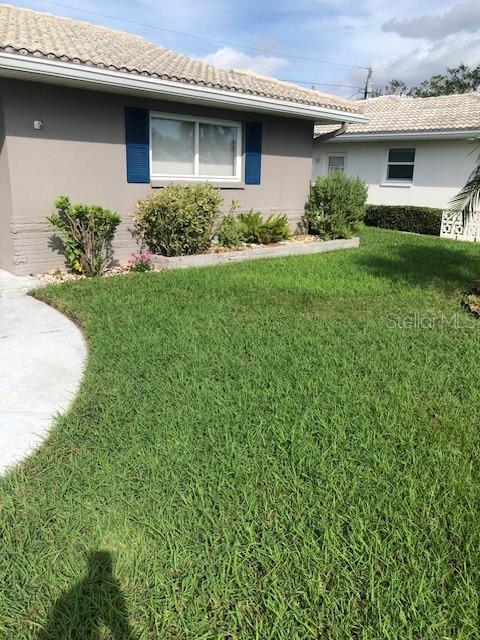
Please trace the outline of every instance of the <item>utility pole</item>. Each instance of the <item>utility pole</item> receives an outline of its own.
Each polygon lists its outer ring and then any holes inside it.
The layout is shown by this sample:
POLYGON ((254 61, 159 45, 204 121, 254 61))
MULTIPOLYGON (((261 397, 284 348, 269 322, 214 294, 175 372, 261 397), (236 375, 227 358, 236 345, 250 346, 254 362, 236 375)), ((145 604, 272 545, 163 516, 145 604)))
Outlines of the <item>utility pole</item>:
POLYGON ((372 76, 373 70, 371 67, 368 67, 367 75, 365 83, 364 94, 364 99, 367 99, 370 92, 370 80, 372 76))

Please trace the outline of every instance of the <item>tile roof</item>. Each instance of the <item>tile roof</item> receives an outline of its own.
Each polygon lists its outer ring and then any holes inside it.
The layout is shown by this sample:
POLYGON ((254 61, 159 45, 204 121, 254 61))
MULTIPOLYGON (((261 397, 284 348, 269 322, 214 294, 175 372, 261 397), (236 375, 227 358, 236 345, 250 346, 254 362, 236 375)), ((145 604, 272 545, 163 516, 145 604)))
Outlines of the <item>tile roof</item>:
POLYGON ((356 113, 359 109, 359 104, 339 97, 303 88, 293 84, 244 71, 223 70, 152 43, 139 36, 67 18, 7 5, 0 5, 0 67, 2 52, 21 54, 91 66, 151 77, 267 97, 284 101, 356 113))
MULTIPOLYGON (((396 95, 382 96, 362 101, 363 106, 362 113, 369 120, 364 123, 349 124, 346 133, 342 134, 342 138, 355 134, 384 133, 419 132, 480 129, 480 93, 470 93, 468 94, 455 94, 437 97, 423 98, 404 97, 396 95)), ((320 135, 335 129, 330 125, 315 126, 315 135, 320 135)))

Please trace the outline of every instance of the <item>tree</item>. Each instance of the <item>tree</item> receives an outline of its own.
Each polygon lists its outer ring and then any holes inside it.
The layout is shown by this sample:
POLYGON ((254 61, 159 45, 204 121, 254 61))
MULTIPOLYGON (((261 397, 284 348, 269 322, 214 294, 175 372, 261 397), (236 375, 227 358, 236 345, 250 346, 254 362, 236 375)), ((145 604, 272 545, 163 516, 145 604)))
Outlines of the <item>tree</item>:
POLYGON ((388 84, 385 88, 385 95, 392 95, 405 94, 407 91, 407 86, 405 82, 401 80, 395 79, 391 79, 388 84))
POLYGON ((471 93, 479 90, 480 86, 480 64, 476 67, 472 68, 462 63, 458 68, 447 68, 447 73, 444 75, 438 74, 433 76, 428 80, 423 81, 418 87, 412 87, 408 93, 414 97, 428 97, 446 95, 458 93, 471 93))
POLYGON ((382 95, 391 95, 406 94, 412 97, 432 97, 460 93, 468 93, 475 92, 480 90, 480 64, 472 68, 465 64, 461 64, 455 68, 447 68, 445 74, 437 74, 422 82, 417 86, 408 88, 405 82, 397 79, 393 79, 382 89, 374 87, 371 93, 371 97, 376 97, 382 95))
POLYGON ((373 87, 370 93, 370 97, 378 97, 382 95, 399 95, 407 93, 408 88, 405 82, 401 80, 395 79, 391 79, 387 85, 385 86, 383 90, 377 87, 373 87))

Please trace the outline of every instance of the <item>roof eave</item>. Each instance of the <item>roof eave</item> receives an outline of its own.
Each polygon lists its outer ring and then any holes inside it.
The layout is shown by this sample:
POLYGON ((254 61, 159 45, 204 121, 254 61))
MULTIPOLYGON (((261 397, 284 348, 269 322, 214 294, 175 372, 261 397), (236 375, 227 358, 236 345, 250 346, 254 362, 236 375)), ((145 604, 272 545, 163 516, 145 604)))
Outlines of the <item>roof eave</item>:
MULTIPOLYGON (((472 129, 428 130, 420 131, 398 132, 362 133, 347 133, 332 139, 330 142, 340 143, 341 142, 369 141, 408 140, 425 140, 448 139, 468 139, 480 136, 480 129, 470 128, 472 129)), ((320 136, 315 136, 314 141, 320 136)))
POLYGON ((124 72, 20 54, 0 52, 0 76, 15 77, 21 79, 41 81, 56 84, 114 92, 153 97, 182 102, 197 103, 212 106, 219 106, 230 109, 268 113, 311 120, 316 123, 338 122, 364 123, 368 120, 361 114, 345 110, 310 105, 228 90, 144 76, 128 72, 124 72))

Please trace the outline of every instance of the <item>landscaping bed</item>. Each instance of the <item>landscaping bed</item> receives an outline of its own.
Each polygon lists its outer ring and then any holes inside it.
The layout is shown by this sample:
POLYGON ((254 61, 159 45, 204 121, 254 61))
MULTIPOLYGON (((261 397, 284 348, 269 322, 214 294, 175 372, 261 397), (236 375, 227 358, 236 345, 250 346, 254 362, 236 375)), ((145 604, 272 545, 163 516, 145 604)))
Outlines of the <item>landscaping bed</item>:
MULTIPOLYGON (((354 238, 323 241, 317 236, 294 236, 287 241, 265 245, 258 244, 243 245, 231 248, 219 246, 213 246, 204 253, 184 256, 169 257, 152 254, 148 254, 149 272, 157 272, 172 269, 194 267, 203 267, 240 261, 329 252, 342 249, 355 248, 359 247, 359 237, 354 238)), ((50 272, 35 275, 40 281, 50 284, 86 279, 85 275, 61 269, 55 269, 50 272)), ((102 276, 107 277, 132 273, 132 265, 128 263, 110 268, 102 276)))
POLYGON ((121 218, 117 213, 95 204, 73 204, 68 196, 60 196, 55 202, 55 212, 46 219, 57 231, 57 239, 70 270, 64 273, 60 270, 46 275, 43 280, 54 283, 72 279, 76 276, 87 277, 195 266, 204 266, 259 258, 317 253, 359 246, 355 234, 362 228, 367 190, 365 183, 342 173, 335 173, 319 178, 311 187, 305 214, 294 231, 285 213, 262 214, 259 210, 239 211, 239 202, 232 200, 228 214, 222 213, 223 199, 218 189, 206 182, 189 185, 171 184, 139 201, 133 218, 134 226, 132 232, 141 251, 130 258, 127 265, 116 265, 113 257, 112 242, 121 218))
POLYGON ((359 237, 326 241, 322 241, 317 237, 311 236, 295 240, 265 245, 250 245, 246 248, 238 247, 231 249, 220 247, 212 247, 207 253, 185 256, 168 257, 155 255, 152 263, 159 269, 170 269, 194 267, 203 267, 232 262, 269 258, 329 252, 341 249, 354 248, 359 247, 359 237))

